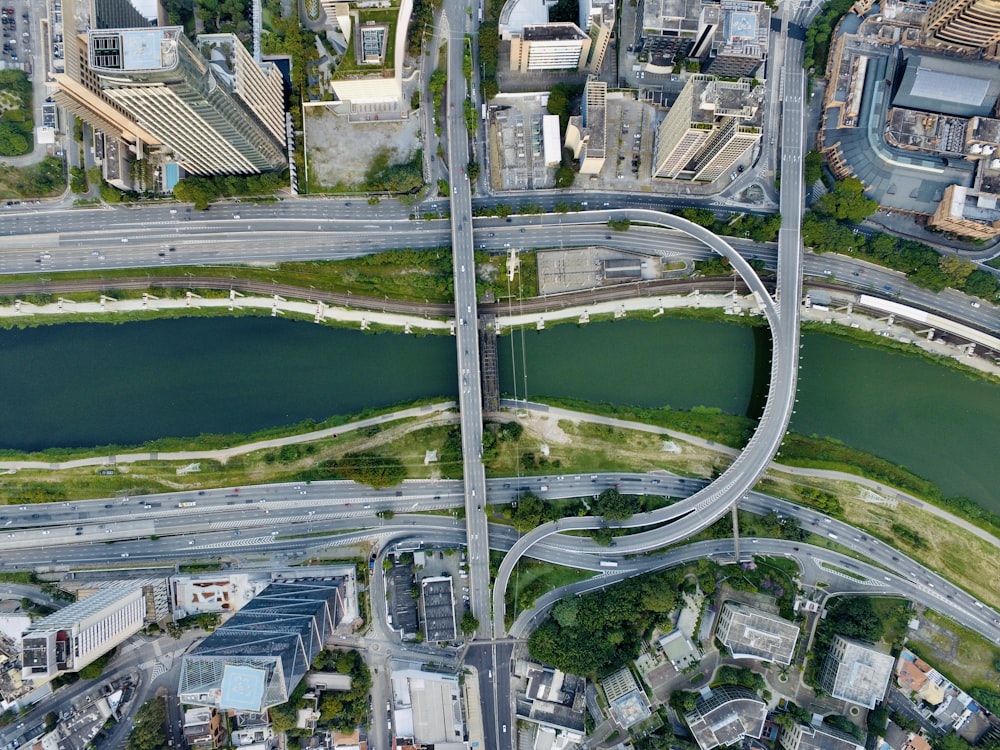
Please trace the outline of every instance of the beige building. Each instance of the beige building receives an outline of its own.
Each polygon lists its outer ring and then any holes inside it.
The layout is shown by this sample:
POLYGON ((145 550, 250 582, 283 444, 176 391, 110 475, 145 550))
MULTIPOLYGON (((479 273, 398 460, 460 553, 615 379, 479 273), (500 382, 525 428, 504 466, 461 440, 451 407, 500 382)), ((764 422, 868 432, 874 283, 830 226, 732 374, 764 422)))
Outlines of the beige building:
POLYGON ((581 174, 592 175, 600 173, 604 166, 606 157, 607 85, 604 81, 589 80, 585 86, 581 116, 574 116, 570 118, 565 137, 565 146, 579 162, 579 170, 581 174))
POLYGON ((760 108, 761 99, 748 78, 733 82, 719 80, 713 76, 694 74, 685 86, 658 129, 654 154, 653 175, 659 178, 712 181, 727 173, 761 139, 760 108))
POLYGON ((510 39, 510 69, 521 73, 544 70, 583 70, 586 65, 592 42, 589 36, 574 23, 550 23, 525 26, 520 33, 513 34, 510 39))
POLYGON ((923 22, 923 41, 928 46, 961 53, 973 54, 1000 42, 1000 0, 937 0, 929 6, 923 22))
POLYGON ((928 226, 939 231, 952 233, 966 238, 988 240, 1000 235, 1000 195, 977 191, 972 188, 958 185, 952 185, 946 188, 942 200, 929 221, 928 226))
POLYGON ((170 148, 179 164, 188 172, 197 175, 226 174, 251 174, 283 168, 286 164, 282 79, 275 65, 258 66, 234 35, 212 35, 199 42, 205 57, 187 40, 181 27, 145 28, 93 30, 88 33, 88 66, 99 78, 102 93, 170 148))
POLYGON ((124 582, 103 589, 32 624, 21 637, 22 679, 43 682, 65 672, 77 672, 139 631, 144 624, 147 608, 142 584, 137 582, 124 582))

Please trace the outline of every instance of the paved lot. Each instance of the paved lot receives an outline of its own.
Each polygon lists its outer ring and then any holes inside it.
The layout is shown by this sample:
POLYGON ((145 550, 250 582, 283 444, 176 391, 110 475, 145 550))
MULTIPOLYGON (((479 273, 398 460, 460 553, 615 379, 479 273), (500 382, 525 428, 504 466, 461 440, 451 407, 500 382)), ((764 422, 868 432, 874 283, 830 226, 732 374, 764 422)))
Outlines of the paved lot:
POLYGON ((378 153, 387 149, 393 153, 392 164, 408 161, 421 145, 419 137, 421 119, 417 111, 412 111, 408 119, 389 122, 365 123, 351 123, 346 115, 338 115, 328 107, 307 107, 305 119, 306 142, 309 175, 311 182, 331 187, 337 184, 356 185, 362 181, 370 165, 378 153))

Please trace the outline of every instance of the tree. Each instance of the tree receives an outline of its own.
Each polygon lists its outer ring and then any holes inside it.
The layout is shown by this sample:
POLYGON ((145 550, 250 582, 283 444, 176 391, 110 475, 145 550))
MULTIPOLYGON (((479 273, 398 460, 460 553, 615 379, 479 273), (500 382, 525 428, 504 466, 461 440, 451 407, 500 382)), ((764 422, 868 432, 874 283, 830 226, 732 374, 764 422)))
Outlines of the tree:
POLYGON ((804 181, 806 186, 811 186, 821 179, 822 175, 822 171, 823 157, 821 152, 814 150, 807 152, 804 161, 804 181))
POLYGON ((462 617, 460 627, 463 634, 470 635, 474 634, 478 630, 480 625, 479 620, 475 617, 470 609, 466 609, 462 617))
POLYGON ((567 188, 571 187, 575 179, 576 173, 572 167, 566 164, 562 164, 556 171, 555 180, 555 187, 560 188, 567 188))
POLYGON ((70 168, 70 188, 72 192, 77 194, 84 193, 88 190, 87 176, 85 170, 81 167, 74 166, 70 168))
POLYGON ((863 183, 855 178, 848 178, 835 183, 833 190, 816 201, 815 208, 817 212, 831 216, 836 219, 856 224, 861 222, 877 210, 878 204, 876 200, 865 197, 863 183))
POLYGON ((949 285, 957 289, 961 289, 970 275, 976 270, 975 264, 968 260, 962 259, 955 255, 945 255, 940 257, 939 264, 940 270, 949 277, 949 285))
POLYGON ((629 518, 640 509, 640 501, 637 495, 624 495, 614 488, 609 488, 601 493, 594 502, 592 507, 595 513, 609 520, 625 520, 629 518))
POLYGON ((167 743, 167 733, 166 728, 167 714, 165 702, 159 698, 154 698, 141 706, 136 714, 134 727, 128 737, 126 745, 127 750, 161 750, 167 743))
POLYGON ((470 160, 467 165, 467 172, 469 180, 474 182, 480 175, 481 171, 481 167, 478 161, 470 160))
POLYGON ((540 498, 531 493, 526 493, 519 498, 517 504, 512 513, 512 523, 515 529, 522 533, 530 531, 540 525, 544 519, 545 504, 540 498))

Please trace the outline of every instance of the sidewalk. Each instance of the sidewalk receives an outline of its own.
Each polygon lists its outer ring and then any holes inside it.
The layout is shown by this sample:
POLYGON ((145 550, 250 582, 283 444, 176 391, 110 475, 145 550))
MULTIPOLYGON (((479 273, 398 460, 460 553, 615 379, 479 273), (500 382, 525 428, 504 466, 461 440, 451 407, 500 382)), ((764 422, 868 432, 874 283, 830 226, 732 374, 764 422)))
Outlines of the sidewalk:
MULTIPOLYGON (((329 438, 368 427, 416 417, 426 417, 457 408, 457 402, 450 401, 410 408, 333 427, 301 434, 254 442, 217 450, 133 453, 113 456, 115 462, 121 464, 155 460, 160 461, 185 461, 214 460, 224 464, 233 457, 261 450, 329 438)), ((11 473, 23 469, 50 470, 61 470, 92 466, 102 466, 108 464, 109 456, 98 456, 62 462, 28 461, 0 461, 0 469, 11 473)))

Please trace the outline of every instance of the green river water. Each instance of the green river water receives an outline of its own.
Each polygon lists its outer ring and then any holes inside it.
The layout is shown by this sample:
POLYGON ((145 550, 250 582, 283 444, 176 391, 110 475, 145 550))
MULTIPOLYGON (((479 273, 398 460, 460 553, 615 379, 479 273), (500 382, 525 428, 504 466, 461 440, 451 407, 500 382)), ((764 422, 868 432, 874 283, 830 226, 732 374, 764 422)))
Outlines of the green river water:
MULTIPOLYGON (((456 397, 455 356, 451 337, 370 334, 281 319, 220 317, 161 320, 120 325, 75 324, 0 331, 0 366, 5 386, 0 408, 0 447, 33 450, 51 447, 133 444, 158 437, 243 432, 433 396, 456 397)), ((798 406, 791 426, 798 432, 832 437, 902 465, 937 483, 947 495, 965 495, 1000 513, 1000 461, 996 461, 996 425, 1000 423, 1000 388, 915 358, 860 346, 820 334, 805 334, 798 406)), ((768 338, 761 330, 707 321, 663 318, 653 321, 618 321, 585 326, 565 325, 500 338, 501 385, 505 393, 531 399, 548 395, 651 406, 713 406, 732 413, 759 415, 766 392, 768 338)))

